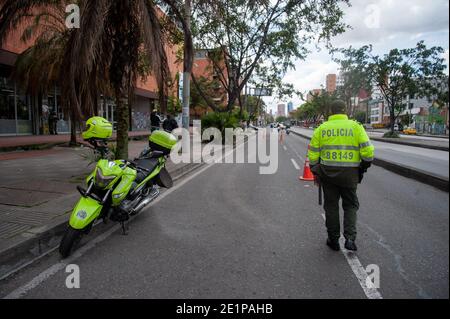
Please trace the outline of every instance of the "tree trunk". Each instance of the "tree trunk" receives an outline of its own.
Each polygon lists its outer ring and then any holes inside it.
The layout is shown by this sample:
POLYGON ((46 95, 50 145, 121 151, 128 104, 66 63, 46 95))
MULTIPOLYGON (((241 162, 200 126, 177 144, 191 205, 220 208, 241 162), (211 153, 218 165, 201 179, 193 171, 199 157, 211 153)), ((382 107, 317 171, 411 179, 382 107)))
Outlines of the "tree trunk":
POLYGON ((76 127, 77 123, 76 118, 75 111, 72 107, 72 109, 70 113, 71 129, 71 130, 69 146, 77 146, 76 127))
POLYGON ((395 121, 395 116, 394 111, 395 113, 394 107, 389 107, 390 111, 390 126, 391 134, 394 134, 395 130, 394 131, 395 121))
POLYGON ((127 103, 125 103, 120 93, 116 91, 116 98, 115 96, 116 101, 117 119, 117 140, 116 155, 115 153, 117 159, 128 159, 128 140, 129 118, 129 107, 127 103))
POLYGON ((365 122, 367 124, 369 124, 370 120, 369 122, 369 101, 367 101, 366 111, 365 122))

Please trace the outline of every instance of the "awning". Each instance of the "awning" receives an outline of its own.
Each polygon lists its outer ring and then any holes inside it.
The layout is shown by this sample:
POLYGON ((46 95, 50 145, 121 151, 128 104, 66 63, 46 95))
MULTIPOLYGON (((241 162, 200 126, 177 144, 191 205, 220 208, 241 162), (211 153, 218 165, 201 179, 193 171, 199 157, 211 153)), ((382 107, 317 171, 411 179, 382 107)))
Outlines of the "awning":
POLYGON ((136 88, 135 90, 135 94, 138 96, 140 96, 152 99, 158 99, 158 94, 154 92, 140 88, 136 88))
POLYGON ((0 64, 2 64, 10 66, 14 66, 18 55, 14 53, 1 49, 0 50, 0 64))

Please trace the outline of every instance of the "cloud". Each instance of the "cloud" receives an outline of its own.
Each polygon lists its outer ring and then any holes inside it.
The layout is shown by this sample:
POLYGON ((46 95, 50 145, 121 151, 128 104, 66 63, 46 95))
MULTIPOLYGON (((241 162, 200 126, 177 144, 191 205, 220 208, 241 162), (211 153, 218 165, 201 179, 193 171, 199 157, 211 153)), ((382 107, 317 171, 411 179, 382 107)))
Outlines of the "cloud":
POLYGON ((422 0, 354 0, 350 8, 344 8, 346 14, 344 20, 348 24, 352 26, 352 29, 339 36, 333 41, 336 46, 347 46, 351 44, 369 43, 376 44, 380 44, 404 37, 412 38, 429 33, 448 30, 449 26, 449 4, 448 0, 436 0, 432 1, 422 0))
MULTIPOLYGON (((295 63, 296 69, 287 73, 283 80, 284 82, 293 84, 295 88, 305 94, 310 90, 315 89, 320 89, 321 85, 325 86, 326 75, 332 73, 337 73, 338 65, 334 62, 331 59, 327 52, 324 51, 320 52, 316 52, 310 55, 306 61, 298 61, 295 63)), ((274 112, 276 111, 278 103, 292 101, 296 108, 304 102, 298 96, 291 99, 288 98, 282 101, 275 98, 266 98, 265 101, 274 112)))
MULTIPOLYGON (((403 48, 414 47, 419 41, 424 40, 427 46, 441 46, 446 50, 444 57, 448 66, 449 64, 449 0, 351 0, 352 7, 344 6, 345 16, 345 22, 354 28, 332 40, 333 45, 337 47, 347 47, 352 46, 357 47, 368 44, 372 44, 376 54, 383 54, 394 48, 403 48)), ((296 62, 296 70, 287 73, 284 81, 294 84, 296 89, 305 92, 325 85, 326 74, 337 73, 338 67, 332 60, 330 56, 326 51, 314 52, 304 61, 296 62)), ((266 102, 274 112, 279 101, 273 98, 267 98, 266 102)), ((293 101, 296 107, 303 101, 296 97, 293 101)))

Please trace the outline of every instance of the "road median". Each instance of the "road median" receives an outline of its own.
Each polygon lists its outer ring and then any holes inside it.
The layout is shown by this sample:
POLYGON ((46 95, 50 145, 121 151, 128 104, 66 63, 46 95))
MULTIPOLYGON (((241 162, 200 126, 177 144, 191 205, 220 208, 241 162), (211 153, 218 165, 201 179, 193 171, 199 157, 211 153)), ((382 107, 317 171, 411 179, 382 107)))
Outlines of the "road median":
MULTIPOLYGON (((413 179, 420 182, 437 188, 444 191, 449 192, 449 179, 442 176, 438 176, 434 174, 415 168, 404 165, 401 165, 393 162, 378 158, 375 158, 373 164, 388 170, 402 176, 413 179)), ((310 140, 311 138, 310 136, 291 130, 290 132, 300 137, 310 140)))
POLYGON ((405 141, 404 139, 400 138, 386 138, 370 136, 371 141, 372 140, 377 141, 394 144, 409 146, 423 148, 437 150, 449 152, 449 146, 434 145, 429 143, 425 143, 422 141, 417 142, 409 141, 405 141))

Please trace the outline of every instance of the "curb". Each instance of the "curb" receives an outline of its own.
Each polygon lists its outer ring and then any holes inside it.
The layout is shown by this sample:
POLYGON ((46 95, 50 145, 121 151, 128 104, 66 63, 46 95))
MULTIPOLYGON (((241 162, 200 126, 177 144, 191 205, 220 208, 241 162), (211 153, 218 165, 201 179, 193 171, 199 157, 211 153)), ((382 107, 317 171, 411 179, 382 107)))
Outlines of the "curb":
MULTIPOLYGON (((5 279, 36 261, 44 257, 53 251, 58 247, 62 235, 66 229, 70 211, 56 218, 49 224, 32 229, 27 232, 32 234, 28 237, 22 236, 14 243, 0 251, 0 281, 5 279)), ((170 173, 173 177, 173 180, 176 181, 188 174, 198 169, 205 164, 201 163, 195 164, 191 163, 177 169, 170 173)))
POLYGON ((66 142, 54 142, 52 143, 46 143, 30 144, 26 145, 10 146, 0 147, 0 153, 5 152, 24 151, 41 150, 50 149, 56 146, 62 145, 68 143, 66 142))
POLYGON ((395 173, 402 176, 413 179, 420 182, 437 188, 443 191, 449 192, 449 180, 439 176, 414 168, 407 166, 403 166, 387 161, 378 158, 374 158, 373 164, 395 173))
MULTIPOLYGON (((413 179, 420 182, 437 188, 443 191, 449 192, 449 180, 443 177, 432 174, 412 167, 399 165, 388 161, 377 158, 374 158, 373 164, 395 173, 402 176, 413 179)), ((303 138, 310 140, 311 139, 309 136, 296 132, 292 131, 290 132, 294 134, 303 138)))
POLYGON ((298 136, 299 136, 308 140, 311 140, 311 137, 301 133, 296 132, 292 130, 289 130, 291 134, 292 133, 298 136))
POLYGON ((379 141, 387 143, 403 145, 415 147, 430 149, 444 151, 449 152, 449 147, 433 145, 421 144, 405 141, 398 140, 392 139, 388 139, 376 137, 370 137, 371 140, 379 141))

